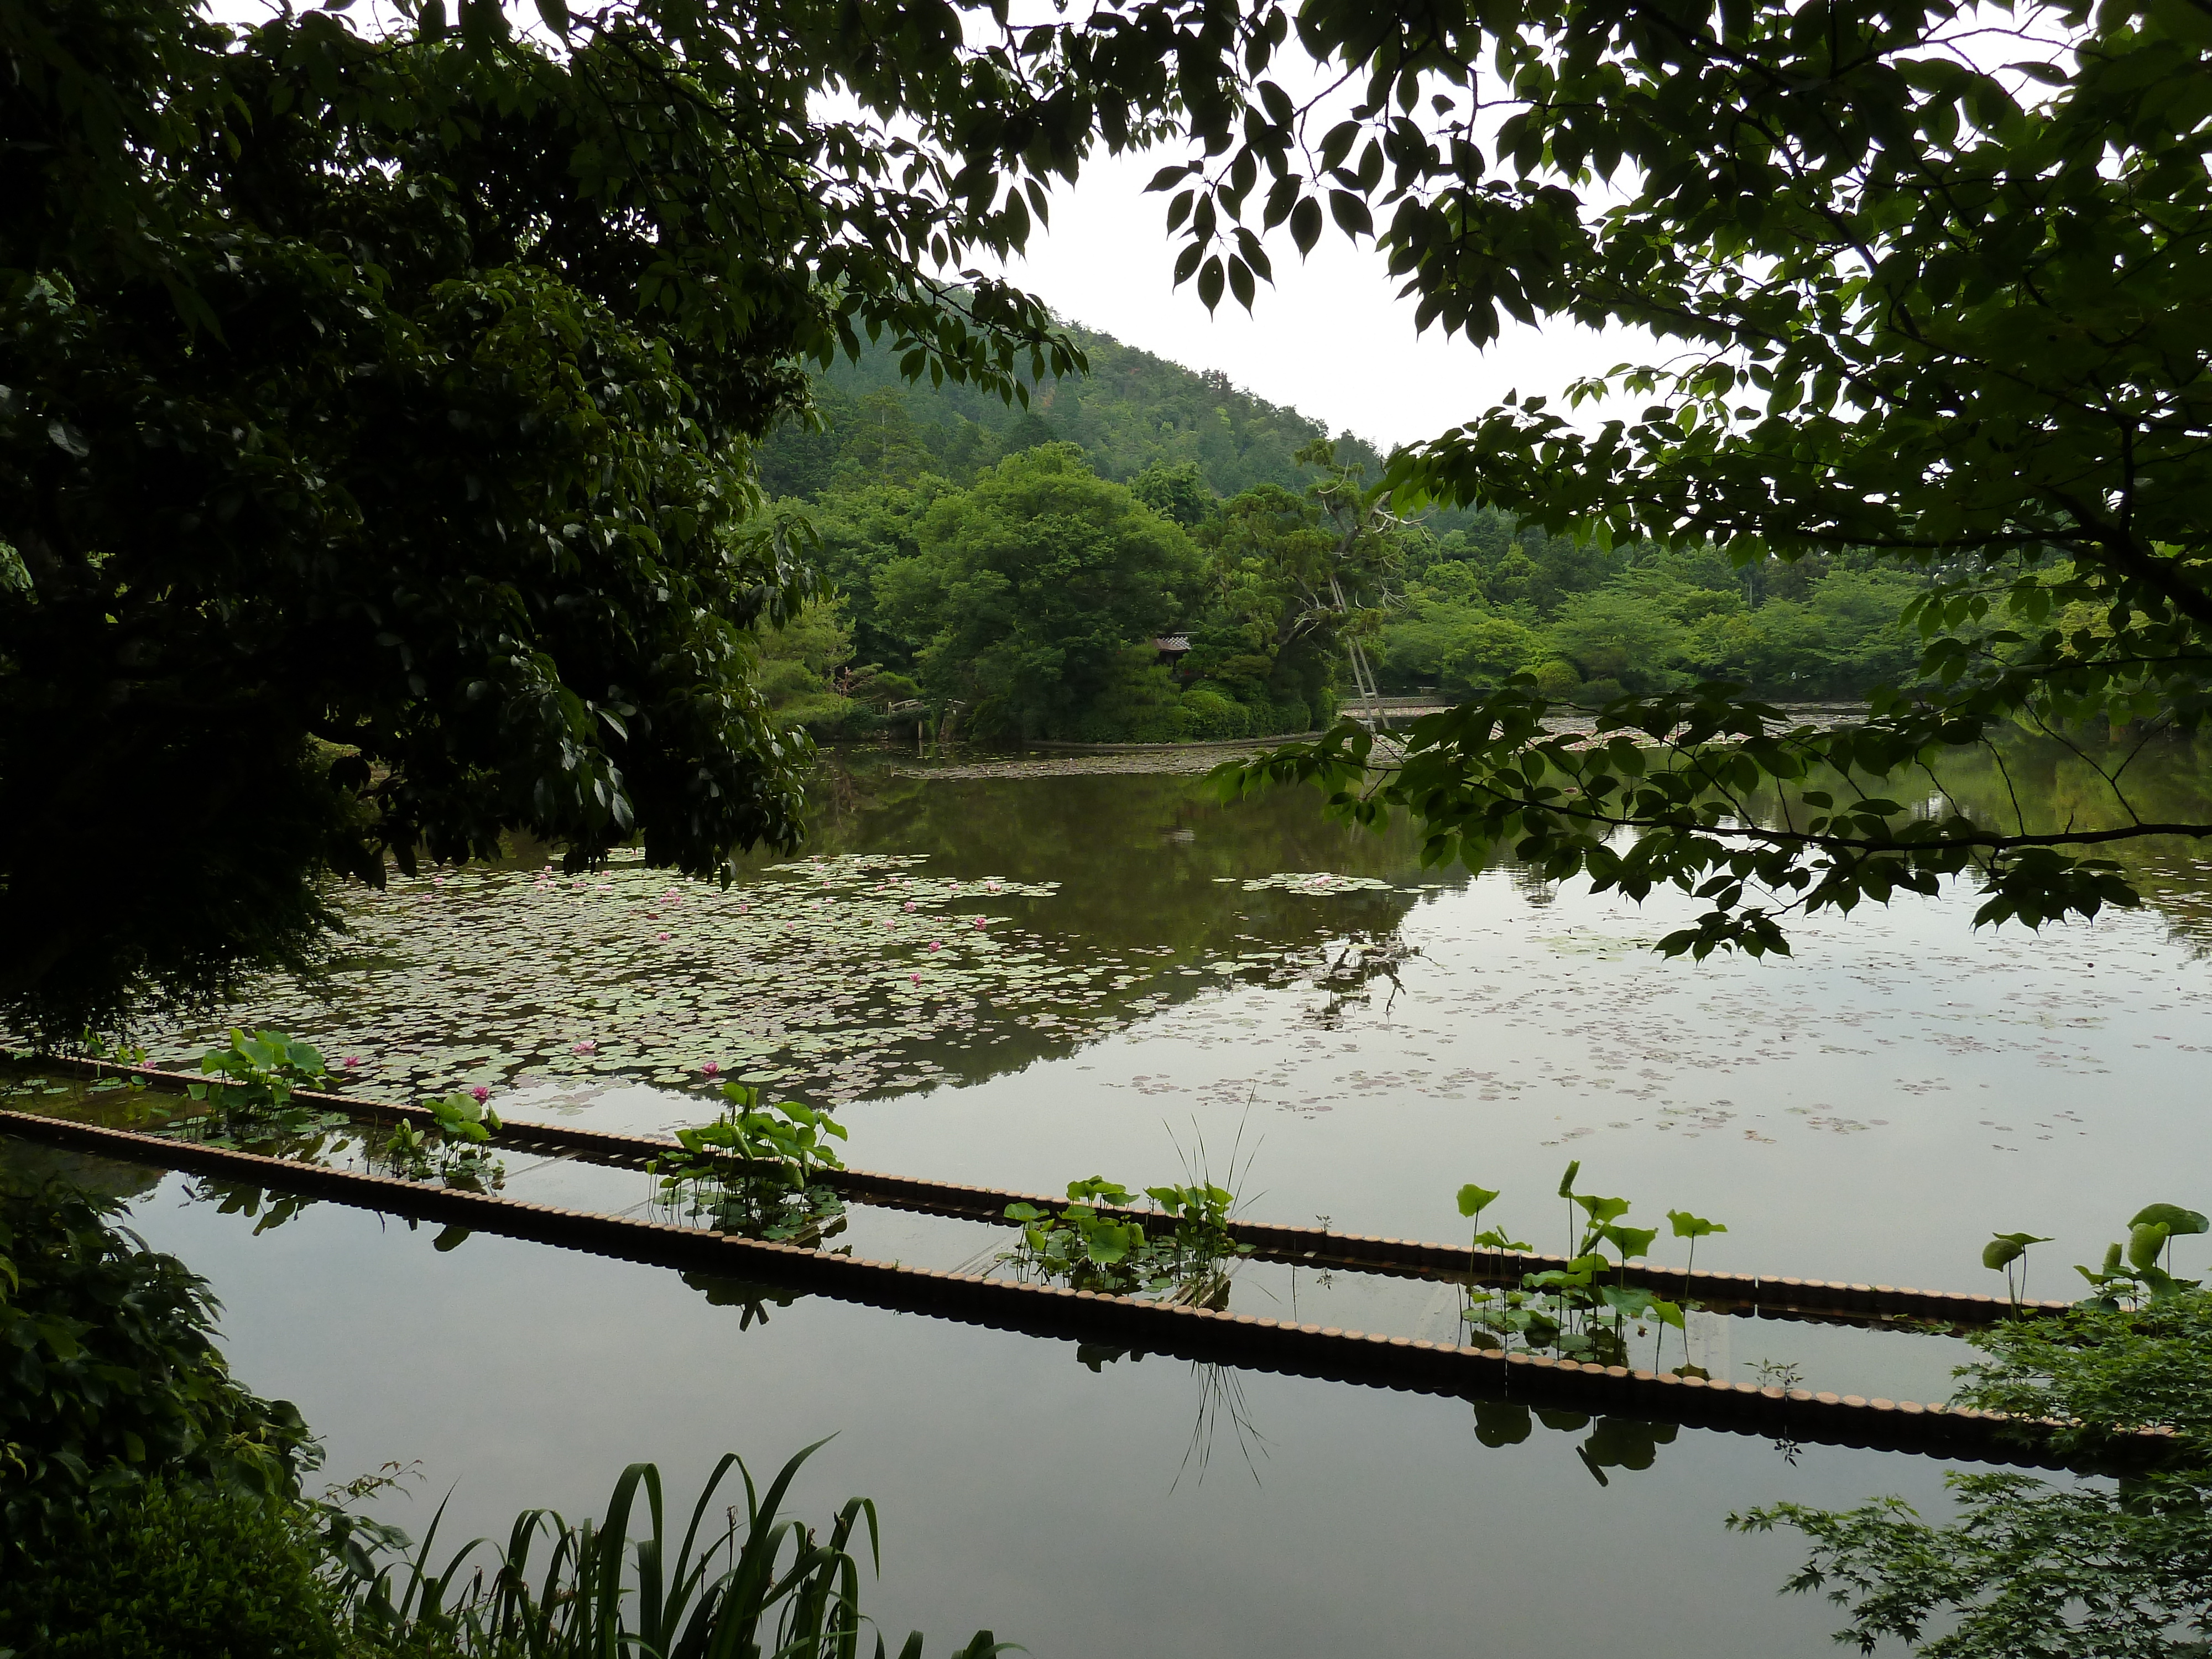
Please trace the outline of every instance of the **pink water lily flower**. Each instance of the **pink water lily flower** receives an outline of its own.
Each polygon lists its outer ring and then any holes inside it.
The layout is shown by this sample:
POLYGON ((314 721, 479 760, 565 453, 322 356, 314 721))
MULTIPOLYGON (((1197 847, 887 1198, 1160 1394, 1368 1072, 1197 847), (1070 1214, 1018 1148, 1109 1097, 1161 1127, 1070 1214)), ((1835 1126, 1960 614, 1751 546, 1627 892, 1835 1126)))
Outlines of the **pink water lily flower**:
POLYGON ((941 941, 932 940, 927 946, 930 952, 936 953, 941 949, 941 941))
POLYGON ((916 903, 913 901, 907 901, 902 907, 906 912, 914 912, 916 908, 916 903))
POLYGON ((974 918, 973 925, 975 929, 981 929, 986 927, 987 921, 985 917, 979 915, 974 918))
POLYGON ((489 1092, 488 1087, 477 1085, 468 1091, 471 1098, 480 1104, 488 1100, 489 1092))
POLYGON ((911 981, 917 984, 921 982, 921 975, 917 972, 911 972, 908 976, 911 981))
POLYGON ((718 1061, 708 1060, 702 1065, 701 1070, 703 1074, 710 1078, 717 1075, 720 1068, 718 1061))
POLYGON ((363 1063, 358 1055, 348 1055, 343 1058, 341 1063, 346 1068, 356 1068, 363 1063))
POLYGON ((663 932, 655 935, 658 941, 664 942, 669 941, 673 938, 670 933, 663 932))
POLYGON ((596 1052, 596 1042, 586 1038, 572 1045, 572 1052, 580 1055, 589 1054, 596 1052))

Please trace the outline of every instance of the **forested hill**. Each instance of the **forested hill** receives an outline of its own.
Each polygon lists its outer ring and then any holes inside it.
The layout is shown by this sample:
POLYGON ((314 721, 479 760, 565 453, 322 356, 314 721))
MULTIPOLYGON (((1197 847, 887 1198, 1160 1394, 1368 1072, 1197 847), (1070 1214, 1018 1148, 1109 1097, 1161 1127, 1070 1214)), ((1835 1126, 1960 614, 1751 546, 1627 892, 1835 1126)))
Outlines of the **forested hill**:
MULTIPOLYGON (((758 459, 763 483, 772 495, 814 500, 830 489, 907 481, 925 471, 963 485, 1004 456, 1056 441, 1075 442, 1099 477, 1125 483, 1149 467, 1194 463, 1215 494, 1226 500, 1264 483, 1299 490, 1310 482, 1291 459, 1299 447, 1330 434, 1325 423, 1237 389, 1219 371, 1196 372, 1100 334, 1073 328, 1091 363, 1089 376, 1042 383, 1026 410, 964 386, 905 383, 888 343, 868 348, 857 363, 842 361, 817 379, 817 400, 829 429, 816 434, 788 424, 769 440, 758 459)), ((1378 472, 1379 456, 1371 444, 1340 434, 1338 457, 1378 472)))
POLYGON ((1103 336, 1083 335, 1092 372, 1039 387, 1027 411, 958 386, 908 386, 888 347, 835 368, 817 383, 825 429, 782 428, 762 448, 763 483, 804 531, 826 592, 799 622, 764 640, 763 686, 777 711, 823 731, 853 729, 896 706, 984 736, 1109 742, 1298 732, 1331 718, 1356 639, 1382 687, 1466 697, 1526 672, 1550 696, 1584 703, 1720 678, 1784 699, 1850 696, 1910 670, 1915 645, 1898 621, 1918 582, 1848 555, 1738 568, 1717 550, 1589 545, 1477 509, 1373 526, 1350 543, 1322 486, 1380 474, 1373 447, 1340 436, 1328 453, 1322 423, 1103 336))

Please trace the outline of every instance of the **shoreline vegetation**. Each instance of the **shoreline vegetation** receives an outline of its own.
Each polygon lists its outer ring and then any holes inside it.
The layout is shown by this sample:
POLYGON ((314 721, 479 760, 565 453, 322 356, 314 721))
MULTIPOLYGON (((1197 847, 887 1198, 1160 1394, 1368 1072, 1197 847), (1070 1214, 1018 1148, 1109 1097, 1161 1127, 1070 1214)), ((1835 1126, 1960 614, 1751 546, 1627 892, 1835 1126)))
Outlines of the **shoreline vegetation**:
MULTIPOLYGON (((1228 750, 1249 748, 1291 741, 1314 734, 1310 732, 1287 732, 1233 738, 1148 742, 1080 743, 1041 738, 1029 739, 1025 748, 1060 752, 1106 753, 1228 750)), ((1778 704, 1784 713, 1801 717, 1801 723, 1821 726, 1841 723, 1867 712, 1863 703, 1778 704)), ((1413 699, 1385 700, 1382 713, 1393 721, 1448 709, 1455 705, 1440 697, 1413 699)), ((1600 710, 1586 707, 1550 715, 1547 726, 1560 734, 1580 734, 1595 729, 1600 710)), ((1362 710, 1348 704, 1340 713, 1357 715, 1362 710)))
POLYGON ((812 382, 819 430, 788 422, 761 446, 759 469, 778 517, 821 572, 823 593, 781 627, 760 629, 761 685, 778 718, 825 741, 922 728, 926 739, 1108 748, 1289 739, 1327 727, 1370 693, 1461 704, 1527 673, 1554 702, 1585 707, 1724 679, 1772 702, 1850 702, 1911 672, 1918 646, 1899 618, 1928 581, 1849 552, 1737 568, 1717 548, 1668 551, 1642 543, 1602 549, 1483 509, 1431 509, 1401 520, 1376 490, 1382 459, 1372 445, 1103 336, 1073 329, 1093 361, 1090 376, 1046 381, 1023 410, 957 386, 906 386, 890 352, 873 347, 812 382))
MULTIPOLYGON (((680 1655, 775 1653, 781 1659, 854 1659, 870 1620, 861 1610, 862 1564, 880 1564, 879 1521, 872 1499, 850 1498, 818 1527, 793 1514, 788 1498, 800 1468, 826 1442, 801 1448, 764 1484, 732 1452, 706 1476, 677 1548, 657 1465, 634 1462, 617 1481, 602 1518, 571 1522, 547 1509, 524 1511, 505 1540, 440 1545, 443 1503, 419 1542, 371 1514, 377 1498, 407 1487, 410 1472, 396 1465, 313 1494, 323 1448, 290 1402, 258 1397, 234 1376, 215 1336, 218 1304, 206 1279, 121 1225, 129 1205, 0 1153, 0 1342, 27 1386, 0 1396, 0 1443, 12 1468, 0 1518, 0 1653, 46 1659, 568 1659, 631 1652, 680 1655)), ((990 1659, 1007 1648, 980 1630, 951 1659, 990 1659)), ((917 1632, 900 1647, 900 1659, 923 1659, 917 1632)))

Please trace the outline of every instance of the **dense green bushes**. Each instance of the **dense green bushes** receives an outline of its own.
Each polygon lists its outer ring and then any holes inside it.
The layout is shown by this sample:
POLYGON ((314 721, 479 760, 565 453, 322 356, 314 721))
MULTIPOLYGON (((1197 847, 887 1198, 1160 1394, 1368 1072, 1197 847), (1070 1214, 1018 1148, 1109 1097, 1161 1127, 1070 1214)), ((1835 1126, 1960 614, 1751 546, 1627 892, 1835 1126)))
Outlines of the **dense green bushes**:
POLYGON ((2020 1659, 2020 1656, 2176 1656, 2202 1654, 2212 1632, 2212 1294, 2184 1286, 2131 1311, 2080 1308, 2061 1317, 2006 1322, 1971 1336, 1989 1357, 1965 1369, 1956 1403, 2056 1424, 2055 1449, 2096 1453, 2117 1432, 2152 1425, 2172 1432, 2174 1451, 2167 1464, 2108 1482, 2054 1484, 2017 1471, 1954 1473, 1947 1477, 1960 1513, 1949 1526, 1930 1522, 1895 1497, 1838 1512, 1785 1502, 1730 1518, 1741 1530, 1795 1529, 1808 1541, 1812 1553, 1789 1588, 1824 1593, 1850 1615, 1836 1639, 1868 1651, 1894 1639, 1933 1659, 2020 1659))
POLYGON ((1193 687, 1182 695, 1182 704, 1188 718, 1188 733, 1194 740, 1231 739, 1251 734, 1251 711, 1218 691, 1202 686, 1193 687))
POLYGON ((362 1650, 341 1636, 343 1600, 327 1572, 319 1537, 300 1509, 285 1502, 156 1479, 90 1509, 76 1534, 41 1564, 25 1562, 11 1577, 4 1631, 27 1659, 329 1659, 362 1650))
POLYGON ((1535 568, 1516 542, 1487 558, 1462 538, 1446 538, 1440 550, 1466 556, 1437 560, 1406 584, 1403 599, 1382 628, 1377 671, 1387 688, 1403 690, 1426 684, 1459 698, 1495 689, 1517 672, 1534 672, 1547 695, 1593 704, 1625 693, 1653 694, 1715 678, 1744 684, 1758 695, 1788 700, 1853 699, 1913 671, 1917 643, 1899 622, 1921 584, 1896 571, 1865 571, 1832 562, 1741 570, 1712 550, 1682 555, 1628 549, 1595 566, 1558 561, 1547 583, 1531 579, 1535 568))
POLYGON ((0 1279, 0 1580, 76 1541, 88 1505, 129 1497, 149 1477, 261 1498, 289 1498, 316 1450, 296 1411, 286 1402, 263 1401, 235 1382, 211 1337, 216 1306, 204 1281, 173 1258, 152 1252, 107 1219, 118 1206, 70 1188, 31 1182, 0 1166, 0 1259, 13 1266, 0 1279))
POLYGON ((34 1181, 0 1164, 0 1645, 30 1659, 221 1655, 254 1659, 337 1652, 328 1610, 335 1603, 298 1498, 300 1474, 319 1454, 295 1409, 255 1396, 234 1381, 211 1337, 217 1306, 201 1278, 110 1222, 119 1206, 58 1183, 34 1181))

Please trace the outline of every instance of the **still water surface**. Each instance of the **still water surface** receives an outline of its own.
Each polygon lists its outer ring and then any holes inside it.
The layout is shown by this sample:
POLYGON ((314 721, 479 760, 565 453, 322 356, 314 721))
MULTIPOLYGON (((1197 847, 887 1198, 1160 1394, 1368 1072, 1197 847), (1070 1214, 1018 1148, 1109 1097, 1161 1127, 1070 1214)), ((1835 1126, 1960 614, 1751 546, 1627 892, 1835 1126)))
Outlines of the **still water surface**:
MULTIPOLYGON (((1792 960, 1664 963, 1639 948, 1691 912, 1684 901, 1629 906, 1514 871, 1425 872, 1409 837, 1368 837, 1321 822, 1309 794, 1222 807, 1192 775, 1026 764, 927 770, 872 756, 830 767, 815 843, 725 892, 671 884, 634 865, 571 884, 532 866, 405 883, 356 906, 360 948, 329 1002, 276 988, 246 1014, 357 1056, 360 1092, 403 1096, 482 1080, 510 1115, 657 1132, 710 1115, 705 1061, 803 1098, 842 1102, 857 1165, 1031 1190, 1099 1173, 1135 1186, 1176 1178, 1201 1139, 1217 1174, 1236 1146, 1249 1214, 1405 1237, 1458 1237, 1457 1186, 1501 1188, 1504 1224, 1542 1249, 1560 1243, 1559 1170, 1581 1158, 1583 1190, 1625 1194, 1646 1226, 1680 1207, 1727 1222, 1699 1266, 1973 1290, 2001 1289, 1978 1259, 1993 1230, 2055 1234, 2031 1289, 2051 1296, 2145 1201, 2203 1202, 2212 979, 2201 958, 2203 865, 2185 848, 2142 855, 2151 908, 2043 935, 1971 929, 1971 893, 1798 926, 1792 960)), ((428 1234, 322 1205, 259 1237, 170 1180, 141 1202, 137 1224, 215 1280, 240 1375, 296 1401, 330 1440, 333 1473, 420 1459, 424 1513, 447 1489, 464 1533, 494 1531, 530 1503, 590 1512, 630 1458, 701 1472, 726 1446, 763 1462, 834 1431, 811 1501, 872 1492, 887 1517, 880 1616, 946 1638, 986 1623, 1041 1656, 1534 1650, 1628 1644, 1652 1655, 1826 1653, 1829 1610, 1773 1591, 1797 1559, 1787 1540, 1728 1534, 1729 1510, 1782 1498, 1838 1504, 1892 1491, 1941 1510, 1941 1465, 1684 1431, 1644 1469, 1589 1466, 1589 1429, 1540 1426, 1522 1444, 1485 1447, 1467 1404, 1150 1359, 1085 1366, 1072 1346, 804 1299, 752 1323, 673 1275, 481 1237, 440 1255, 428 1234)), ((1814 1388, 1938 1399, 1960 1349, 1948 1340, 1729 1319, 1700 1336, 1713 1368, 1796 1364, 1814 1388)), ((1238 1310, 1422 1334, 1437 1310, 1352 1285, 1252 1271, 1234 1287, 1238 1310)), ((635 1207, 644 1180, 516 1165, 512 1196, 635 1207)), ((965 1257, 974 1241, 882 1218, 855 1226, 860 1255, 965 1257)), ((172 1032, 165 1054, 194 1053, 203 1033, 172 1032)))

